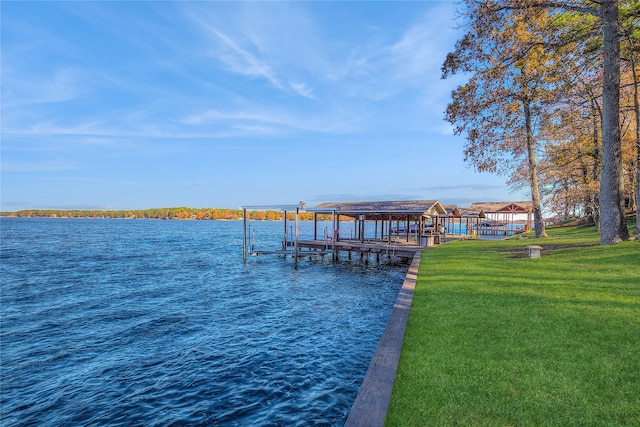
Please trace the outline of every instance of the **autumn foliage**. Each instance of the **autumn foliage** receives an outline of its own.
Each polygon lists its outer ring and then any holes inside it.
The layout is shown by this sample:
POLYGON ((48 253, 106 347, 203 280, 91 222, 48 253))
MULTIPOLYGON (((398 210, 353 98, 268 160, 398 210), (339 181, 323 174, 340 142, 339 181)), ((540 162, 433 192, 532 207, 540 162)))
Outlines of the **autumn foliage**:
MULTIPOLYGON (((4 216, 19 217, 62 218, 102 218, 125 219, 150 219, 173 220, 238 220, 243 218, 242 209, 212 208, 198 208, 176 207, 174 208, 155 208, 143 210, 57 210, 53 209, 45 210, 37 209, 23 210, 3 214, 4 216)), ((247 220, 283 220, 284 213, 280 211, 247 211, 247 220)), ((313 220, 313 213, 304 212, 299 214, 299 219, 303 221, 313 220)), ((319 214, 318 221, 331 221, 331 215, 319 214)), ((294 220, 296 215, 292 212, 287 212, 287 220, 294 220)))

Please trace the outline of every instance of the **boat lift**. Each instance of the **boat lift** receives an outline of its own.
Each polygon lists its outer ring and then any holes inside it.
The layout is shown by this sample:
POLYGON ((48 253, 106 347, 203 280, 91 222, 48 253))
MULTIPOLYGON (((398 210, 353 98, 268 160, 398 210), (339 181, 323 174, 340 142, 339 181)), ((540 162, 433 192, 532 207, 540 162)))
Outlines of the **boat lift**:
POLYGON ((294 265, 297 269, 299 254, 299 213, 306 210, 306 205, 303 201, 296 205, 272 205, 250 206, 241 206, 243 214, 243 261, 246 261, 248 252, 247 237, 247 210, 256 210, 260 211, 271 210, 278 210, 284 212, 284 226, 283 245, 282 250, 270 251, 254 251, 255 235, 251 240, 251 255, 272 254, 278 254, 287 255, 292 253, 294 258, 294 265), (291 246, 287 240, 287 212, 295 211, 295 229, 293 245, 293 251, 291 252, 287 249, 291 246))

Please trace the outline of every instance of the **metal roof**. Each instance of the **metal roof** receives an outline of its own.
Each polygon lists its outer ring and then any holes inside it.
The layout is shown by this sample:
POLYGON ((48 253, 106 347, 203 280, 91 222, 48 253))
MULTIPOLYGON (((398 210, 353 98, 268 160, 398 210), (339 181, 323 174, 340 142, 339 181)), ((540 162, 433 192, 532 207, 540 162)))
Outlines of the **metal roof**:
POLYGON ((472 203, 469 209, 480 212, 481 211, 485 213, 529 213, 533 212, 533 205, 531 201, 520 201, 518 202, 478 202, 472 203))
POLYGON ((307 209, 308 212, 326 213, 330 213, 334 212, 341 215, 351 216, 358 215, 363 215, 368 218, 372 218, 376 216, 389 215, 395 216, 404 215, 416 216, 421 215, 434 215, 447 214, 445 208, 436 200, 405 200, 403 201, 375 201, 353 202, 334 202, 322 203, 312 208, 307 209))
POLYGON ((270 210, 275 211, 294 211, 299 208, 301 212, 306 210, 306 203, 301 202, 297 205, 252 205, 240 206, 240 209, 244 209, 252 211, 266 211, 270 210))

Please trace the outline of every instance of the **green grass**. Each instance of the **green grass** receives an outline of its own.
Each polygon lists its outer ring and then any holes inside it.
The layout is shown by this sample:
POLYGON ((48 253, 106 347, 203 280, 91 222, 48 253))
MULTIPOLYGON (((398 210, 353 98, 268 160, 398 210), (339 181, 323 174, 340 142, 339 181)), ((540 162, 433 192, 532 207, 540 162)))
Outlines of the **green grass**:
POLYGON ((537 240, 526 236, 504 241, 470 241, 452 242, 424 252, 387 419, 386 426, 442 426, 451 425, 494 426, 603 426, 640 425, 640 241, 630 241, 611 246, 598 246, 599 237, 592 228, 548 229, 549 238, 537 240), (525 247, 531 243, 543 246, 541 259, 528 259, 525 247))

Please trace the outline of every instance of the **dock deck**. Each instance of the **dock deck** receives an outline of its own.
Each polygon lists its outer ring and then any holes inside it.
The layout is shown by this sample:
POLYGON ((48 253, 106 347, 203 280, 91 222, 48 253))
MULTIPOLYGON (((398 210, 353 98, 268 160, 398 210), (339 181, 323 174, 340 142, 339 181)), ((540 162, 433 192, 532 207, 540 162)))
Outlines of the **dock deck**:
MULTIPOLYGON (((336 252, 348 252, 351 258, 351 253, 355 253, 391 257, 401 257, 412 258, 416 252, 426 249, 425 247, 414 244, 409 244, 401 240, 387 241, 366 241, 342 240, 335 242, 335 247, 330 240, 315 240, 300 240, 298 243, 298 257, 317 256, 322 256, 333 253, 334 247, 336 252)), ((295 242, 287 241, 287 250, 256 250, 249 253, 254 256, 273 254, 278 255, 289 255, 294 256, 294 249, 295 242)))
POLYGON ((293 255, 297 267, 297 258, 330 253, 336 261, 340 252, 347 252, 350 258, 354 252, 367 257, 371 254, 412 258, 417 251, 454 239, 477 238, 483 235, 504 237, 530 229, 531 208, 525 203, 477 203, 477 209, 459 209, 454 205, 444 207, 438 200, 405 200, 397 201, 323 203, 313 208, 307 208, 304 202, 294 205, 243 206, 243 258, 245 262, 251 246, 251 255, 274 254, 293 255), (254 244, 247 245, 247 209, 277 209, 281 211, 284 224, 282 245, 271 251, 253 251, 254 244), (313 238, 309 240, 300 240, 299 235, 300 212, 313 214, 313 238), (325 227, 322 239, 318 231, 318 216, 331 217, 330 227, 325 227), (343 221, 353 222, 350 239, 344 239, 339 227, 343 221), (528 215, 527 223, 521 227, 515 226, 515 215, 528 215), (287 230, 287 220, 294 220, 295 230, 287 230), (502 219, 487 215, 502 215, 502 219), (454 234, 456 229, 460 231, 459 235, 454 234), (288 212, 293 218, 288 219, 288 212))
POLYGON ((304 248, 310 251, 330 251, 335 247, 336 252, 353 252, 365 254, 372 254, 389 256, 408 257, 412 258, 417 251, 425 250, 424 247, 413 244, 408 244, 397 241, 368 241, 340 240, 333 243, 326 240, 302 240, 298 242, 299 248, 304 248))

